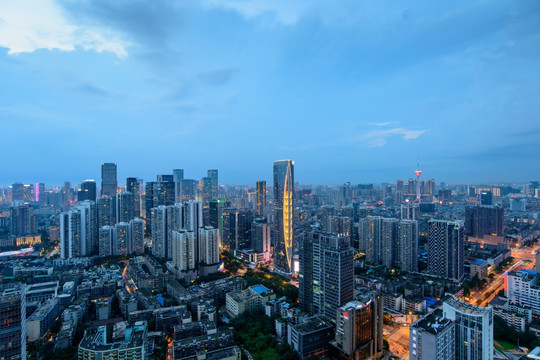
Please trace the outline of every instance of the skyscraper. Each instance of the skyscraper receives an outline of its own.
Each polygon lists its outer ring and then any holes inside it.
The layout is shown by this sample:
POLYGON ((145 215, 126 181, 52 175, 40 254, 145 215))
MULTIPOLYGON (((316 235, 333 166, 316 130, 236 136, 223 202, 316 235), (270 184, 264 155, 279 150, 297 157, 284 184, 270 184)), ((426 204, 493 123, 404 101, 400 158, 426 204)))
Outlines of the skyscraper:
POLYGON ((226 202, 223 200, 211 200, 209 203, 209 222, 208 224, 218 230, 218 232, 220 247, 223 246, 223 240, 222 238, 223 234, 223 230, 222 217, 226 202))
POLYGON ((398 235, 397 258, 397 267, 405 271, 410 271, 414 272, 418 271, 418 236, 419 232, 418 227, 418 221, 414 220, 401 220, 398 225, 398 235))
POLYGON ((211 190, 212 188, 211 195, 211 199, 215 199, 219 197, 219 191, 218 174, 218 170, 214 169, 207 171, 207 175, 211 180, 211 190))
POLYGON ((182 229, 184 230, 174 231, 172 233, 172 260, 175 267, 176 268, 181 271, 185 271, 194 270, 196 265, 195 258, 195 237, 193 231, 189 231, 182 229))
POLYGON ((114 237, 114 233, 115 229, 114 226, 107 225, 99 228, 99 253, 98 251, 100 257, 110 256, 114 254, 113 249, 114 237))
POLYGON ((79 185, 78 194, 78 202, 81 202, 85 200, 96 201, 96 196, 97 192, 96 188, 96 184, 94 180, 86 180, 79 185))
POLYGON ((258 253, 270 253, 270 236, 271 230, 265 218, 255 218, 252 224, 251 237, 251 246, 254 251, 258 253))
POLYGON ((273 176, 275 231, 276 238, 274 254, 274 268, 285 273, 292 273, 293 242, 293 211, 294 207, 293 203, 294 187, 294 162, 291 160, 279 160, 273 162, 273 176))
POLYGON ((116 195, 118 185, 117 180, 117 163, 101 163, 101 195, 107 195, 112 197, 116 195))
POLYGON ((112 225, 116 224, 116 216, 115 211, 116 205, 113 197, 107 196, 103 196, 97 200, 97 208, 98 224, 98 228, 108 225, 112 226, 112 225))
POLYGON ((263 210, 266 206, 266 181, 257 181, 256 185, 257 189, 257 214, 260 216, 264 215, 263 214, 263 210))
POLYGON ((0 285, 0 359, 5 359, 22 360, 26 359, 26 298, 25 293, 26 289, 26 285, 22 283, 11 283, 0 285))
POLYGON ((176 203, 180 203, 182 199, 181 198, 181 182, 184 178, 184 170, 182 169, 174 169, 173 172, 173 180, 175 184, 175 201, 176 203))
POLYGON ((464 273, 464 224, 462 220, 439 220, 431 219, 428 224, 429 231, 428 240, 428 272, 433 274, 447 277, 452 279, 459 280, 463 279, 464 273))

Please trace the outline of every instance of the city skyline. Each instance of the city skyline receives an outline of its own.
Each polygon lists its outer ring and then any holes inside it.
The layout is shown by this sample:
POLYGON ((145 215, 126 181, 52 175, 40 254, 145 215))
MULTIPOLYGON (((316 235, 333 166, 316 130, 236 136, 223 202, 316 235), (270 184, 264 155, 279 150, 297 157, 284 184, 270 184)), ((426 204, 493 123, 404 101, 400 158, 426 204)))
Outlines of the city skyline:
POLYGON ((0 140, 11 153, 4 161, 0 181, 4 185, 13 181, 59 183, 68 178, 73 182, 98 177, 99 172, 88 165, 111 161, 119 164, 119 178, 135 176, 145 179, 179 165, 200 177, 205 169, 221 169, 222 183, 250 183, 272 177, 266 165, 279 158, 295 158, 299 182, 326 183, 380 181, 408 176, 419 158, 423 175, 450 183, 525 182, 540 177, 536 159, 539 109, 536 104, 539 70, 538 2, 466 1, 441 4, 411 3, 397 7, 384 3, 371 4, 347 1, 338 7, 306 0, 298 3, 221 0, 176 3, 160 2, 76 2, 27 0, 0 4, 0 60, 4 89, 0 107, 1 127, 0 140), (263 133, 265 141, 254 141, 263 133))

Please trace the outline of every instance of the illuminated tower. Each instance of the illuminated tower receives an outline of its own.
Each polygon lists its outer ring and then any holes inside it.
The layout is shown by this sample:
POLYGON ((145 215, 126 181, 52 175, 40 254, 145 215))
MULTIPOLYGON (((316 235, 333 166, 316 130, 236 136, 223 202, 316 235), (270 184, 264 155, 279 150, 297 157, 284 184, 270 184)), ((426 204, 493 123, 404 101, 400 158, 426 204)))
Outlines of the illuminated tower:
POLYGON ((417 164, 417 170, 415 171, 416 177, 416 200, 419 204, 421 202, 420 183, 421 170, 419 168, 419 164, 417 164))
POLYGON ((279 160, 273 162, 274 198, 275 228, 275 233, 276 237, 274 255, 274 265, 277 270, 287 273, 291 273, 292 269, 293 233, 293 205, 294 183, 294 162, 291 160, 279 160))

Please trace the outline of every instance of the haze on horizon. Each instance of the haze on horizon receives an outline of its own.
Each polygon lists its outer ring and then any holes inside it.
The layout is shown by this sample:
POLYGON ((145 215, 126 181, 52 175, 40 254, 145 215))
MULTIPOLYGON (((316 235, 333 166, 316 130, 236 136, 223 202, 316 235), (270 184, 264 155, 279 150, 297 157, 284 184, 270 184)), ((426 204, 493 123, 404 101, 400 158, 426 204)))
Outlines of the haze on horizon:
POLYGON ((295 179, 301 183, 379 183, 411 178, 419 159, 423 179, 432 178, 449 183, 498 183, 525 182, 540 179, 540 105, 540 1, 459 1, 448 3, 414 1, 403 4, 346 0, 339 2, 314 1, 212 0, 193 1, 9 0, 0 3, 0 74, 3 94, 0 98, 0 143, 4 146, 0 185, 14 182, 60 184, 65 180, 75 183, 91 178, 99 182, 101 162, 117 162, 119 183, 129 176, 152 180, 156 174, 171 174, 173 168, 183 168, 187 178, 202 178, 208 169, 219 169, 222 184, 246 184, 272 177, 272 161, 284 158, 296 160, 295 179))

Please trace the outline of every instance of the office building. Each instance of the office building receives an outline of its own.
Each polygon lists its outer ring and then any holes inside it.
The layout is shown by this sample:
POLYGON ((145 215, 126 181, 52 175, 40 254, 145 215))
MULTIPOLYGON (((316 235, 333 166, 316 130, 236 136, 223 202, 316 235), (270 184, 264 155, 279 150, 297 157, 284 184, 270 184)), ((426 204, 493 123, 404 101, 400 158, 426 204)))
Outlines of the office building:
POLYGON ((443 312, 440 308, 421 318, 410 326, 409 331, 409 360, 430 360, 434 359, 441 360, 455 360, 455 323, 443 317, 443 312))
POLYGON ((45 198, 45 184, 43 183, 36 183, 35 186, 35 201, 40 203, 44 202, 45 198))
POLYGON ((478 238, 483 238, 485 235, 503 237, 504 235, 504 210, 501 206, 481 205, 482 206, 467 207, 465 210, 465 230, 467 236, 478 238))
POLYGON ((209 203, 209 215, 208 217, 209 221, 208 225, 214 227, 212 228, 218 229, 218 235, 219 237, 220 249, 223 245, 223 241, 222 237, 223 229, 223 223, 222 218, 224 208, 225 210, 226 201, 221 199, 219 200, 211 200, 209 203))
POLYGON ((257 192, 257 206, 256 210, 258 215, 262 217, 264 209, 266 206, 266 181, 258 181, 256 182, 257 192))
POLYGON ((14 183, 10 186, 11 190, 11 200, 12 202, 19 201, 25 201, 25 195, 24 184, 22 183, 14 183))
POLYGON ((17 237, 22 236, 31 235, 36 233, 36 224, 34 212, 33 207, 26 203, 18 205, 12 206, 10 209, 10 235, 17 237))
POLYGON ((336 331, 335 342, 332 343, 339 351, 342 359, 354 360, 359 359, 370 359, 383 351, 383 310, 382 297, 378 294, 366 294, 365 296, 361 296, 359 300, 353 300, 340 307, 337 311, 336 331))
POLYGON ((443 301, 443 316, 454 323, 455 351, 455 358, 465 360, 493 360, 493 341, 494 337, 493 314, 493 309, 490 307, 480 307, 461 301, 453 296, 448 296, 443 301))
POLYGON ((198 262, 208 265, 220 263, 219 250, 219 243, 218 230, 210 226, 206 226, 199 228, 199 257, 198 262))
POLYGON ((181 179, 180 182, 179 196, 181 201, 190 200, 195 200, 196 193, 197 187, 197 181, 192 179, 181 179))
POLYGON ((225 209, 222 215, 223 219, 223 243, 232 250, 243 250, 252 248, 251 241, 251 232, 253 220, 253 212, 246 209, 225 209))
POLYGON ((78 203, 75 207, 80 213, 81 235, 80 241, 81 251, 81 255, 84 256, 92 254, 97 251, 98 245, 98 233, 99 231, 97 217, 97 212, 96 203, 92 201, 87 200, 78 203))
POLYGON ((214 169, 207 171, 207 177, 211 179, 211 199, 215 199, 219 197, 219 189, 218 174, 218 170, 214 169))
POLYGON ((26 288, 25 284, 21 283, 0 284, 0 359, 26 360, 26 298, 25 294, 26 288))
POLYGON ((117 163, 101 163, 101 195, 103 196, 105 195, 113 197, 116 195, 117 190, 118 186, 117 179, 117 163))
POLYGON ((329 350, 329 343, 335 338, 334 324, 325 317, 323 316, 314 316, 298 324, 288 324, 287 341, 291 348, 297 352, 301 360, 304 360, 316 358, 327 357, 329 350))
POLYGON ((359 249, 366 254, 366 261, 367 261, 373 264, 379 263, 380 259, 380 242, 382 231, 382 224, 383 218, 378 216, 368 216, 359 220, 359 249))
POLYGON ((96 201, 97 189, 96 182, 93 180, 86 180, 80 184, 78 190, 78 194, 77 198, 78 202, 81 202, 87 200, 93 201, 95 202, 96 201))
POLYGON ((109 359, 123 359, 144 360, 148 358, 147 337, 147 327, 145 322, 136 322, 133 326, 127 327, 124 331, 122 337, 110 340, 113 337, 107 335, 107 326, 92 327, 85 330, 84 336, 78 347, 78 360, 109 359))
POLYGON ((460 220, 437 220, 431 219, 428 224, 428 272, 432 274, 441 276, 460 281, 464 276, 464 222, 460 220))
POLYGON ((200 199, 204 204, 208 204, 209 201, 213 198, 212 193, 213 189, 212 188, 213 183, 213 179, 209 177, 203 177, 201 181, 199 183, 199 188, 201 196, 200 199))
POLYGON ((294 180, 294 162, 291 160, 278 160, 273 163, 274 216, 275 222, 275 234, 274 265, 276 270, 286 273, 293 272, 292 266, 293 246, 293 238, 294 180))
POLYGON ((322 314, 334 319, 338 307, 353 299, 354 294, 353 283, 354 276, 353 271, 353 264, 354 250, 350 245, 350 239, 346 236, 313 231, 304 234, 300 241, 300 251, 299 255, 300 263, 299 280, 300 294, 299 298, 301 307, 306 311, 313 314, 322 314))

